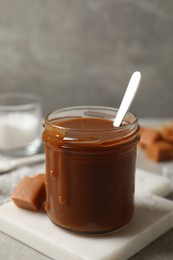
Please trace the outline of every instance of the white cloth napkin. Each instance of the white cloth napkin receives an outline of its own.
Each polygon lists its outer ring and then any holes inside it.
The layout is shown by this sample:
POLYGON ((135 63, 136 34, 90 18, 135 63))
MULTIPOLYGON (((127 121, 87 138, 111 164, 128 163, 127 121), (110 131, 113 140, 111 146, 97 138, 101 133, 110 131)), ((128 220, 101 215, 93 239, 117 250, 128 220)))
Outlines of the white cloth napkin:
MULTIPOLYGON (((36 164, 32 166, 25 166, 14 170, 8 173, 7 173, 0 175, 0 205, 1 205, 10 200, 10 197, 12 194, 17 185, 24 176, 32 176, 38 173, 45 173, 45 163, 40 163, 42 164, 36 164)), ((6 159, 8 158, 2 157, 0 155, 0 160, 6 159)))

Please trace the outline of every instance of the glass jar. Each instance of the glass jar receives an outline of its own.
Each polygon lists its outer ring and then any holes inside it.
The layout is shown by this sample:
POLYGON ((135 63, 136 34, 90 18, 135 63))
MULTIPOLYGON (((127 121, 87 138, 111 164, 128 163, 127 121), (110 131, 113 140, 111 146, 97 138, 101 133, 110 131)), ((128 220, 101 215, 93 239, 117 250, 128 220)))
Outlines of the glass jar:
POLYGON ((41 97, 31 94, 14 92, 16 93, 4 93, 0 95, 0 154, 10 156, 25 156, 32 155, 38 152, 40 148, 41 144, 41 135, 42 129, 41 125, 42 119, 42 101, 41 97))
POLYGON ((137 118, 132 114, 128 112, 125 117, 121 126, 117 128, 113 126, 113 121, 118 110, 107 107, 85 106, 61 109, 48 114, 45 119, 45 127, 42 138, 45 144, 46 160, 46 189, 47 195, 45 208, 50 219, 57 225, 66 229, 84 233, 104 233, 113 231, 121 228, 128 224, 133 216, 134 208, 134 192, 135 174, 136 146, 139 140, 139 127, 137 118))

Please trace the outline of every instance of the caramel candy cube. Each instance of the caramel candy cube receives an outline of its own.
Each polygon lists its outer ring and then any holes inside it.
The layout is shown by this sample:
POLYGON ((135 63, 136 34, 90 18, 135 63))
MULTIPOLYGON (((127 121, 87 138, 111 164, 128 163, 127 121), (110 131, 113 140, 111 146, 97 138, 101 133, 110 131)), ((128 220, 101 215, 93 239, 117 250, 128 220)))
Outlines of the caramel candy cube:
POLYGON ((40 181, 44 183, 45 185, 46 179, 46 175, 42 173, 40 173, 36 175, 32 178, 35 178, 40 181))
POLYGON ((161 131, 162 137, 164 140, 173 144, 173 123, 172 125, 164 127, 161 131))
POLYGON ((31 177, 25 176, 18 185, 16 189, 12 195, 11 198, 16 205, 17 206, 21 208, 27 209, 29 210, 38 211, 41 207, 46 198, 45 185, 44 176, 39 175, 39 176, 36 175, 35 177, 31 177))
POLYGON ((149 128, 142 128, 140 132, 140 134, 141 136, 139 145, 143 148, 145 149, 148 145, 152 143, 161 139, 161 135, 159 131, 157 129, 149 128))
POLYGON ((163 141, 158 141, 160 142, 156 142, 152 143, 146 147, 146 156, 150 159, 157 162, 170 160, 173 159, 173 147, 172 145, 168 143, 163 141))

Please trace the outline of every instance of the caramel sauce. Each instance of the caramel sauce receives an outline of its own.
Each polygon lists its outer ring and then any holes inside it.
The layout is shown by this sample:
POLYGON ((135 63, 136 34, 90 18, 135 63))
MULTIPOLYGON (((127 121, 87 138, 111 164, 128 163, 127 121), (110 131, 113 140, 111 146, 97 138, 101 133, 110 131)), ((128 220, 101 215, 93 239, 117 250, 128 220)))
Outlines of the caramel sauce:
POLYGON ((87 233, 99 233, 112 231, 120 228, 126 225, 132 219, 134 208, 134 183, 136 150, 136 144, 138 141, 137 133, 133 134, 133 139, 130 137, 122 139, 122 145, 118 145, 120 141, 116 142, 112 133, 115 129, 111 120, 96 118, 74 118, 55 122, 52 124, 65 128, 64 135, 58 135, 58 130, 50 129, 45 129, 43 133, 43 140, 45 144, 46 154, 46 189, 47 193, 46 210, 49 217, 55 224, 70 230, 87 233), (105 136, 101 137, 100 131, 105 131, 105 136), (110 143, 108 146, 101 145, 106 142, 110 143), (71 134, 71 130, 77 129, 77 136, 74 130, 71 134), (68 138, 65 137, 68 133, 68 138))

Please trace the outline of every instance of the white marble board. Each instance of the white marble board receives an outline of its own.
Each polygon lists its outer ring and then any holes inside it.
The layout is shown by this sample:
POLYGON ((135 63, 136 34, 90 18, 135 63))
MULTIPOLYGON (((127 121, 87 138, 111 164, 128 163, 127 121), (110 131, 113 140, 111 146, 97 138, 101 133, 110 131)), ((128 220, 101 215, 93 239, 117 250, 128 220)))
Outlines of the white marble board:
POLYGON ((5 204, 0 207, 0 231, 1 231, 35 249, 49 257, 56 260, 82 260, 86 259, 99 260, 107 260, 111 259, 122 260, 127 259, 139 251, 168 230, 173 227, 173 202, 161 197, 167 195, 170 191, 170 185, 169 181, 163 177, 137 169, 136 174, 135 213, 133 219, 129 225, 120 231, 104 235, 93 236, 85 235, 78 235, 64 230, 56 226, 50 221, 45 213, 36 213, 21 209, 18 208, 11 202, 5 204))

